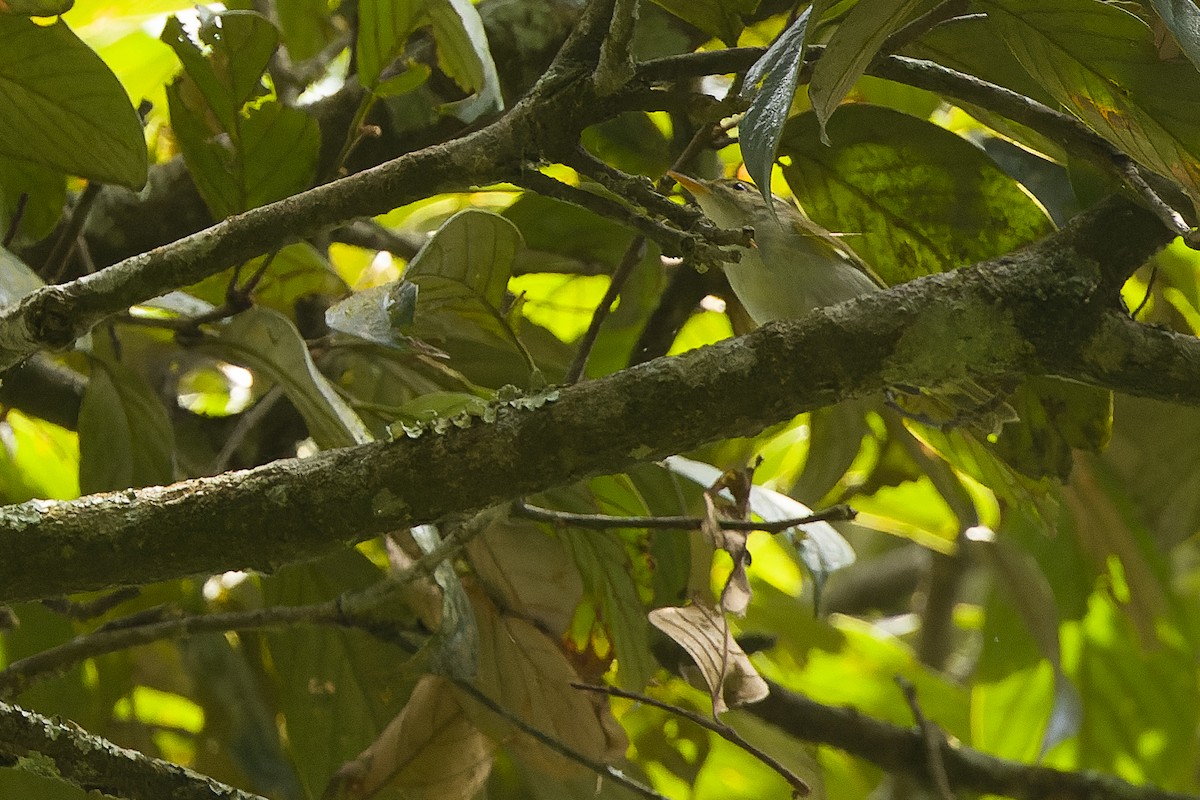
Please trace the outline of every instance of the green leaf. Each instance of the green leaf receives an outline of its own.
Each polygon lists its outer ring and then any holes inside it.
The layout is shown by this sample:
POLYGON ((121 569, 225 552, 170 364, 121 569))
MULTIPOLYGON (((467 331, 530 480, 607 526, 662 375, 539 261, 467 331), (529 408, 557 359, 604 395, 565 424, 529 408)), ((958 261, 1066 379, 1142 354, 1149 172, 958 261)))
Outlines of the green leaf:
POLYGON ((490 52, 487 36, 479 13, 469 0, 442 0, 427 5, 426 12, 432 24, 434 37, 438 46, 438 64, 464 90, 475 93, 473 97, 450 104, 448 110, 463 121, 469 123, 486 114, 502 110, 504 105, 496 68, 490 52))
POLYGON ((5 248, 0 247, 0 308, 13 304, 25 296, 44 286, 44 281, 31 268, 5 248))
POLYGON ((174 481, 174 439, 167 411, 157 395, 140 375, 121 363, 106 357, 97 357, 92 360, 93 368, 81 405, 79 417, 80 461, 80 490, 86 494, 135 487, 169 484, 174 481))
POLYGON ((987 10, 993 28, 1025 68, 1056 99, 1106 139, 1144 165, 1179 182, 1194 199, 1200 200, 1200 75, 1189 62, 1160 60, 1150 30, 1140 19, 1111 4, 1080 0, 986 0, 980 4, 987 10))
POLYGON ((1027 378, 1008 401, 1019 416, 1019 421, 1005 424, 995 444, 995 450, 1005 461, 1031 477, 1054 476, 1065 479, 1070 471, 1076 449, 1098 453, 1107 445, 1112 429, 1112 408, 1113 396, 1111 391, 1050 377, 1032 376, 1027 378))
POLYGON ((759 4, 759 0, 654 0, 658 5, 704 32, 719 39, 729 46, 735 46, 744 27, 742 17, 754 12, 759 4))
POLYGON ((738 127, 740 148, 747 170, 766 200, 769 208, 773 206, 773 195, 770 190, 771 174, 783 129, 793 103, 799 70, 802 62, 807 24, 812 9, 811 5, 782 33, 747 73, 743 95, 749 94, 762 81, 738 127))
POLYGON ((509 320, 506 305, 506 289, 515 256, 521 245, 521 237, 515 225, 499 215, 475 209, 467 209, 450 218, 409 264, 404 277, 419 287, 420 293, 413 328, 425 339, 464 334, 462 321, 470 323, 469 334, 488 342, 502 341, 521 352, 532 370, 533 365, 509 320))
MULTIPOLYGON (((287 744, 308 797, 319 798, 332 775, 342 763, 353 758, 375 738, 404 705, 417 676, 406 674, 404 666, 408 653, 354 628, 297 625, 275 628, 262 637, 272 665, 273 687, 289 733, 287 744)), ((349 549, 307 564, 288 565, 263 580, 263 598, 266 606, 299 606, 331 600, 346 591, 365 588, 381 579, 381 572, 356 550, 349 549)))
POLYGON ((236 118, 238 137, 216 137, 204 120, 203 111, 187 100, 187 85, 176 82, 166 90, 172 122, 190 172, 201 194, 216 217, 223 218, 290 196, 307 188, 315 172, 320 140, 317 122, 303 111, 271 101, 258 105, 236 118))
POLYGON ((876 55, 883 42, 923 4, 926 0, 860 0, 834 31, 821 57, 816 63, 809 86, 809 95, 821 127, 822 138, 826 133, 825 126, 836 108, 876 55))
POLYGON ((379 81, 381 72, 401 53, 409 37, 421 24, 427 0, 366 0, 359 3, 359 26, 356 49, 357 76, 363 87, 373 91, 379 81))
POLYGON ((20 208, 20 220, 16 232, 15 244, 36 242, 51 233, 62 216, 66 200, 66 177, 63 172, 29 161, 0 157, 0 235, 7 233, 20 208))
POLYGON ((0 0, 0 15, 9 14, 24 16, 49 17, 65 13, 73 7, 75 0, 0 0))
MULTIPOLYGON (((972 14, 937 26, 904 49, 905 55, 923 59, 975 76, 1012 90, 1055 109, 1058 103, 1021 65, 991 28, 986 17, 972 14)), ((974 117, 993 129, 1053 158, 1063 160, 1067 155, 1057 142, 984 107, 955 100, 955 104, 965 109, 974 117)))
POLYGON ((39 26, 26 18, 0 14, 0 156, 26 161, 92 180, 140 189, 146 182, 147 152, 139 118, 118 80, 104 62, 60 20, 49 26, 39 26))
POLYGON ((621 687, 639 692, 649 681, 657 667, 649 646, 649 630, 645 610, 630 572, 627 555, 619 539, 613 536, 597 536, 592 533, 564 527, 559 533, 560 540, 572 556, 588 593, 598 605, 600 615, 612 638, 617 660, 617 681, 621 687))
MULTIPOLYGON (((199 34, 200 43, 193 41, 175 15, 169 18, 160 38, 175 51, 183 65, 187 78, 193 82, 223 130, 237 139, 237 116, 245 102, 262 93, 262 76, 278 44, 278 32, 267 19, 255 13, 246 11, 228 11, 217 14, 203 14, 199 34)), ((191 103, 192 110, 199 112, 198 104, 191 103)))
POLYGON ((671 165, 673 161, 668 140, 662 131, 645 112, 626 112, 618 116, 589 127, 584 131, 581 142, 588 151, 615 167, 627 172, 655 178, 662 175, 671 165))
POLYGON ((331 20, 329 3, 325 0, 291 0, 277 5, 273 9, 278 19, 283 41, 289 56, 293 62, 302 62, 316 55, 337 35, 337 31, 331 20))
POLYGON ((889 285, 973 263, 1005 253, 1054 229, 1043 209, 977 147, 941 127, 885 108, 856 104, 845 107, 827 126, 835 143, 831 148, 821 144, 817 117, 810 113, 791 119, 786 127, 779 154, 790 159, 783 173, 808 214, 824 227, 846 235, 844 241, 873 266, 889 285))
POLYGON ((313 362, 303 339, 290 320, 275 311, 261 308, 253 308, 237 316, 225 326, 217 340, 200 346, 202 350, 246 367, 280 386, 304 419, 314 441, 323 449, 366 443, 373 438, 361 420, 319 371, 313 362))
POLYGON ((1077 733, 1081 724, 1082 710, 1078 694, 1063 671, 1059 629, 1060 618, 1056 607, 1054 594, 1047 579, 1033 558, 1005 539, 997 538, 987 544, 986 551, 995 575, 1007 591, 1027 630, 1037 645, 1042 657, 1052 666, 1054 677, 1054 701, 1039 748, 1039 758, 1056 745, 1077 733))
POLYGON ((1187 58, 1200 69, 1200 9, 1193 0, 1149 0, 1151 4, 1187 58))
POLYGON ((315 173, 317 157, 320 145, 319 129, 315 119, 300 109, 287 107, 273 101, 254 107, 242 122, 242 141, 240 151, 242 210, 248 210, 299 193, 308 187, 315 173))

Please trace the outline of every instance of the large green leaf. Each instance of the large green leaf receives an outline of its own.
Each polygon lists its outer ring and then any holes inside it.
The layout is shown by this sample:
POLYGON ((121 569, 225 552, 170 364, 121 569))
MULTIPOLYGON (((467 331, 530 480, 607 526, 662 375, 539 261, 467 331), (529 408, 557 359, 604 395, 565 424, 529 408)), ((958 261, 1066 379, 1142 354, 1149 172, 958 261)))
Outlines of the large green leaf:
POLYGON ((205 13, 202 17, 198 43, 189 36, 176 16, 169 18, 160 38, 178 54, 188 78, 193 82, 222 129, 237 138, 237 115, 245 103, 262 92, 261 78, 278 43, 278 33, 267 19, 253 12, 228 11, 217 14, 205 13))
POLYGON ((116 360, 99 357, 93 360, 93 369, 81 405, 79 417, 80 452, 80 489, 85 494, 134 487, 170 484, 174 479, 173 435, 166 409, 157 395, 139 374, 116 360))
POLYGON ((0 14, 48 17, 62 14, 70 10, 74 4, 74 0, 0 0, 0 14))
POLYGON ((860 0, 835 30, 814 68, 809 87, 809 95, 823 132, 829 119, 835 109, 874 58, 883 42, 920 7, 925 4, 925 0, 860 0))
POLYGON ((654 0, 658 5, 704 32, 719 39, 730 46, 735 45, 744 27, 742 17, 754 12, 759 4, 759 0, 654 0))
POLYGON ((146 183, 147 154, 140 121, 122 86, 103 61, 60 20, 49 26, 39 26, 26 18, 0 14, 0 156, 31 162, 83 178, 139 189, 146 183))
MULTIPOLYGON (((403 706, 415 676, 406 676, 400 666, 408 654, 356 630, 302 625, 273 630, 263 638, 270 655, 280 711, 287 720, 289 749, 310 797, 319 797, 336 768, 359 753, 403 706)), ((267 606, 300 605, 327 601, 348 590, 361 589, 380 579, 382 573, 357 551, 349 549, 310 564, 289 565, 263 580, 263 598, 267 606)))
POLYGON ((487 38, 479 13, 469 0, 440 0, 428 4, 426 10, 438 48, 439 66, 462 88, 473 93, 473 97, 451 105, 450 111, 468 124, 483 115, 503 108, 503 99, 496 68, 491 55, 487 38))
POLYGON ((373 89, 379 81, 381 72, 401 53, 409 37, 422 23, 426 0, 366 0, 358 4, 359 26, 356 47, 357 76, 360 82, 367 89, 373 89))
POLYGON ((63 172, 29 161, 0 157, 0 235, 6 235, 20 210, 20 217, 13 242, 19 244, 37 241, 51 233, 62 215, 66 200, 66 177, 63 172))
POLYGON ((1114 5, 1086 0, 983 0, 993 28, 1027 70, 1053 96, 1098 133, 1148 167, 1179 182, 1195 199, 1200 200, 1200 75, 1189 62, 1160 60, 1151 31, 1140 19, 1114 5))
POLYGON ((520 233, 512 223, 497 214, 469 208, 451 217, 409 264, 403 277, 419 287, 416 316, 412 328, 423 339, 467 336, 491 343, 504 342, 519 350, 532 370, 532 361, 511 324, 506 298, 506 290, 514 259, 521 245, 520 233), (469 322, 469 327, 464 330, 462 321, 469 322))
POLYGON ((1015 181, 1001 171, 981 150, 943 128, 886 108, 856 104, 847 106, 827 125, 834 146, 821 145, 817 115, 807 114, 789 120, 779 152, 790 159, 783 172, 808 214, 825 228, 848 235, 843 240, 868 261, 890 285, 922 275, 967 265, 1008 252, 1049 232, 1054 228, 1044 211, 1015 181))
POLYGON ((222 331, 218 341, 201 346, 217 356, 243 365, 280 386, 304 419, 315 442, 322 448, 344 447, 367 442, 373 438, 361 420, 318 370, 313 362, 303 339, 291 321, 277 312, 268 309, 254 308, 235 317, 222 331))
MULTIPOLYGON (((1030 76, 992 29, 986 17, 970 15, 937 26, 906 47, 903 54, 936 63, 1005 87, 1053 108, 1058 108, 1058 103, 1051 94, 1030 76)), ((954 100, 973 116, 993 129, 1051 157, 1065 159, 1066 155, 1058 143, 1022 125, 1015 123, 985 107, 954 100)))
POLYGON ((306 188, 313 178, 320 143, 317 122, 305 112, 269 100, 236 117, 237 137, 215 137, 205 124, 203 111, 187 101, 187 87, 177 82, 167 90, 172 122, 190 172, 201 194, 216 217, 223 218, 287 197, 306 188))
POLYGON ((325 0, 291 0, 287 2, 277 4, 274 8, 281 29, 282 39, 293 62, 304 61, 316 55, 337 35, 337 30, 331 20, 329 3, 325 0))

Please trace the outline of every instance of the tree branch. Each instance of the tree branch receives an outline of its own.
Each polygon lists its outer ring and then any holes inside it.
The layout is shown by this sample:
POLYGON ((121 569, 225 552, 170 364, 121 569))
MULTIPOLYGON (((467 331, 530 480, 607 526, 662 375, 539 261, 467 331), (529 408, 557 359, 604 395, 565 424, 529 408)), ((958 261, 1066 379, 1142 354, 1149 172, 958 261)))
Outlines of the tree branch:
MULTIPOLYGON (((918 728, 903 728, 868 717, 852 708, 836 708, 822 704, 769 681, 771 694, 763 702, 747 707, 747 711, 802 740, 836 747, 894 774, 910 776, 929 786, 934 785, 926 739, 918 728)), ((945 768, 945 778, 956 791, 1001 795, 1029 800, 1197 800, 1193 796, 1167 791, 1151 786, 1135 786, 1115 777, 1089 772, 1068 772, 1042 766, 1018 763, 997 758, 966 747, 953 745, 943 738, 940 744, 940 759, 945 768)))
POLYGON ((37 770, 42 775, 47 771, 87 792, 98 791, 108 795, 144 800, 171 798, 175 800, 264 800, 261 796, 240 790, 175 764, 120 747, 105 739, 88 733, 72 723, 64 722, 0 701, 0 765, 37 770))
POLYGON ((268 569, 394 528, 420 524, 673 454, 722 438, 755 434, 783 418, 894 385, 939 385, 960 378, 1045 373, 1191 406, 1200 403, 1200 343, 1195 338, 1139 325, 1118 309, 1112 288, 1171 237, 1148 212, 1115 198, 1076 218, 1063 230, 1019 252, 967 269, 937 274, 812 313, 803 320, 767 325, 751 334, 561 390, 536 408, 500 405, 494 422, 319 454, 176 484, 93 496, 67 502, 33 501, 0 510, 0 602, 240 568, 268 569))

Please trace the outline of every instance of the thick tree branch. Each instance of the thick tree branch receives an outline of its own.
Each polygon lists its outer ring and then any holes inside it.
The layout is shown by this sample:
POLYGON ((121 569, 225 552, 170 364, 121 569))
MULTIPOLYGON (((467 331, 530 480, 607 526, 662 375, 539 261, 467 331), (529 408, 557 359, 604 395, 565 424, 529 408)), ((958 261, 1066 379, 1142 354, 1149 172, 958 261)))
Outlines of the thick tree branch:
POLYGON ((95 790, 113 796, 149 800, 153 798, 172 798, 176 800, 265 800, 258 795, 242 791, 175 764, 120 747, 105 739, 88 733, 71 723, 59 721, 0 701, 0 765, 10 767, 23 765, 42 774, 53 772, 62 779, 88 792, 95 790))
POLYGON ((34 501, 0 511, 0 602, 238 568, 268 569, 391 529, 423 523, 690 449, 715 439, 751 434, 798 413, 897 384, 937 385, 958 379, 1046 373, 1185 404, 1200 403, 1200 341, 1136 324, 1117 309, 1113 287, 1171 237, 1148 212, 1115 198, 1074 219, 1065 229, 1015 254, 965 270, 936 275, 813 313, 801 321, 768 325, 748 336, 646 364, 565 390, 536 409, 501 407, 493 423, 339 450, 173 485, 88 497, 68 502, 34 501))

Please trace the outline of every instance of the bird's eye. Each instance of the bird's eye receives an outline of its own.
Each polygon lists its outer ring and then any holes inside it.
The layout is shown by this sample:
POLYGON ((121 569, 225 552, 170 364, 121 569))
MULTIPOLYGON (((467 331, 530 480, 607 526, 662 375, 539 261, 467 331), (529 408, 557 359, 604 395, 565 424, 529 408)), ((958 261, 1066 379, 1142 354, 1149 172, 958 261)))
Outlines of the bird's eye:
POLYGON ((732 183, 732 187, 735 191, 742 192, 748 191, 748 186, 744 182, 736 181, 732 183))

